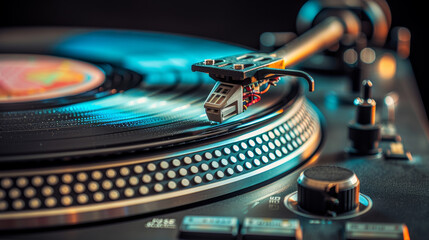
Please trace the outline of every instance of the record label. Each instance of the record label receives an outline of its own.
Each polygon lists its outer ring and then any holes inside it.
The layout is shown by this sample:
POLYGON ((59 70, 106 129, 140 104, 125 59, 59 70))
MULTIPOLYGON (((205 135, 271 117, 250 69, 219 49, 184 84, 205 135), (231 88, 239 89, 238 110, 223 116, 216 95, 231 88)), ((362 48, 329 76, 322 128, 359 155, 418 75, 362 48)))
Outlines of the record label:
POLYGON ((64 58, 40 55, 8 54, 0 54, 0 103, 7 103, 31 101, 37 101, 68 96, 75 95, 91 90, 99 86, 104 82, 105 76, 102 70, 91 64, 79 61, 64 58))

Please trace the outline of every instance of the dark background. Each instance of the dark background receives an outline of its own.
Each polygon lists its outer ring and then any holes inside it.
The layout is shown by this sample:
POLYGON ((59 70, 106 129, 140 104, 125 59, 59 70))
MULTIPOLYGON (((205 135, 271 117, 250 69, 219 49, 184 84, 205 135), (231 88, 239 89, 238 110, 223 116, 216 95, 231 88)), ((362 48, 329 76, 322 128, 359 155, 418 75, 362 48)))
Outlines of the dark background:
MULTIPOLYGON (((42 1, 24 1, 20 0, 8 1, 3 0, 0 4, 0 27, 39 26, 63 26, 130 29, 171 32, 220 40, 243 45, 257 49, 259 45, 259 34, 268 31, 295 31, 295 22, 298 11, 305 1, 301 0, 266 1, 227 1, 223 0, 177 1, 133 1, 129 0, 113 1, 81 1, 62 1, 58 0, 42 1)), ((424 23, 424 1, 410 1, 387 1, 391 8, 392 14, 392 26, 405 26, 411 30, 412 38, 411 53, 410 57, 420 90, 426 78, 423 74, 426 50, 423 31, 426 27, 424 23)), ((427 110, 429 104, 424 101, 427 110)))

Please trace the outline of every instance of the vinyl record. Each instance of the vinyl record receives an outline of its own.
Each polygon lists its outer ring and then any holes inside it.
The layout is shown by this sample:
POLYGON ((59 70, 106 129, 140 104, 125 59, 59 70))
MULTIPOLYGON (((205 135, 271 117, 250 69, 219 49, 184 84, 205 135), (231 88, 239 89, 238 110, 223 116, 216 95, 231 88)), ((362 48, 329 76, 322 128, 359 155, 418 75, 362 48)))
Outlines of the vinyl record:
MULTIPOLYGON (((155 148, 202 139, 212 136, 218 136, 227 131, 277 111, 282 106, 272 107, 294 96, 288 95, 289 87, 285 82, 264 97, 262 101, 244 114, 233 119, 222 125, 208 121, 205 115, 203 104, 214 83, 208 76, 191 72, 189 66, 194 60, 209 56, 215 56, 216 49, 224 49, 221 54, 231 55, 248 50, 224 44, 197 39, 155 34, 145 34, 133 55, 124 55, 125 69, 121 66, 110 65, 110 70, 106 66, 112 62, 108 55, 97 69, 93 64, 57 57, 56 69, 45 69, 49 59, 53 62, 54 57, 31 55, 4 55, 0 59, 7 59, 11 62, 23 59, 32 63, 38 72, 26 74, 31 77, 44 77, 46 81, 53 81, 62 64, 73 63, 93 82, 83 87, 79 85, 54 91, 28 89, 22 91, 43 93, 24 96, 13 96, 2 101, 0 106, 2 110, 1 124, 3 128, 1 142, 3 147, 0 151, 2 161, 33 159, 46 159, 90 155, 113 152, 155 148), (106 76, 106 83, 94 91, 102 82, 102 74, 106 76), (207 50, 212 50, 210 54, 206 55, 207 50), (73 97, 81 102, 72 101, 73 97), (14 102, 25 102, 18 105, 14 102)), ((119 38, 113 37, 104 47, 102 39, 111 33, 92 33, 59 46, 58 53, 71 52, 75 57, 84 58, 90 55, 91 59, 100 61, 106 52, 97 49, 108 49, 113 52, 118 48, 122 48, 123 34, 119 38), (82 56, 78 55, 79 51, 71 51, 75 46, 82 47, 82 56), (94 39, 100 39, 101 44, 94 45, 94 39)), ((63 79, 74 73, 63 71, 63 79)), ((81 76, 77 74, 73 77, 77 82, 81 76)), ((13 82, 14 79, 8 79, 3 82, 13 82)), ((27 85, 21 83, 22 89, 27 85)), ((125 41, 134 40, 128 37, 125 41)))

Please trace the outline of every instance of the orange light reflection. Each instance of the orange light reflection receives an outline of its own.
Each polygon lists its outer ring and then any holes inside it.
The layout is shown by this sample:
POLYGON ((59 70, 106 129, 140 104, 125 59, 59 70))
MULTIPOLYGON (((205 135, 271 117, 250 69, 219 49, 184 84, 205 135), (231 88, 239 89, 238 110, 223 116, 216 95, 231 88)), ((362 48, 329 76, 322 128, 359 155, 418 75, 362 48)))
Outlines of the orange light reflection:
POLYGON ((377 70, 379 76, 383 79, 390 79, 394 77, 396 73, 396 61, 395 57, 391 54, 389 53, 385 53, 380 59, 378 63, 377 70))

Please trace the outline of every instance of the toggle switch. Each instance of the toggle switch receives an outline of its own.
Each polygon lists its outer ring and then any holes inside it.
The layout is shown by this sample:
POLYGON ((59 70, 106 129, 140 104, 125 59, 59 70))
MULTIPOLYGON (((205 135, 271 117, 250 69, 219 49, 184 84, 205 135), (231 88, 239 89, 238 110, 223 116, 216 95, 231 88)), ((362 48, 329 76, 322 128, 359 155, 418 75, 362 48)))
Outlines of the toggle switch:
POLYGON ((381 139, 381 125, 375 122, 376 108, 376 101, 372 97, 372 89, 373 83, 369 80, 365 80, 362 82, 361 93, 361 97, 359 97, 354 100, 354 104, 356 107, 356 115, 355 120, 351 121, 348 126, 349 132, 349 138, 351 141, 351 146, 349 149, 349 153, 359 155, 372 155, 380 153, 379 143, 381 139))

